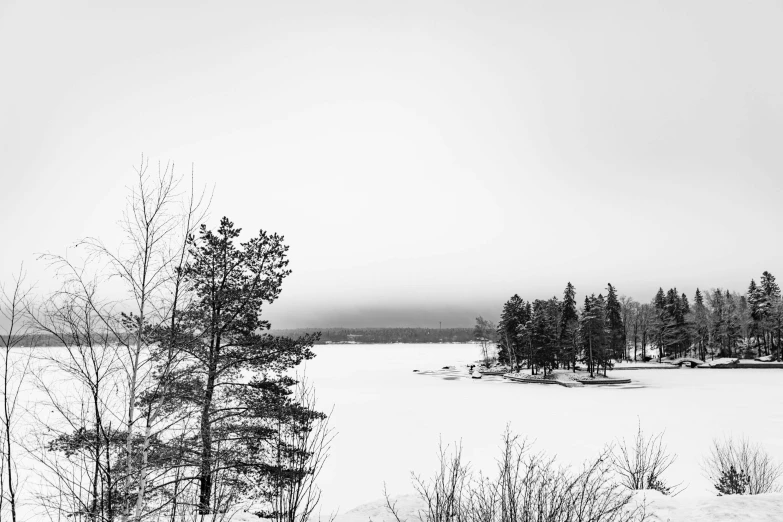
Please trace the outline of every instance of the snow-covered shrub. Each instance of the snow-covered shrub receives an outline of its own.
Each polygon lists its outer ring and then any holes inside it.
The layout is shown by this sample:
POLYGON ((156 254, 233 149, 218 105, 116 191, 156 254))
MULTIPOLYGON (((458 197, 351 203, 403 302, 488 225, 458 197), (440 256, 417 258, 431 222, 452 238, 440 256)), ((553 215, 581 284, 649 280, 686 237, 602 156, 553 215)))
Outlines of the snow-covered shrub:
POLYGON ((770 455, 757 443, 753 443, 744 437, 737 439, 728 437, 722 440, 715 439, 708 455, 702 463, 702 469, 704 474, 715 486, 718 491, 725 494, 748 494, 753 495, 781 491, 780 479, 783 474, 783 467, 774 461, 770 455), (723 484, 735 493, 726 493, 719 488, 723 484))

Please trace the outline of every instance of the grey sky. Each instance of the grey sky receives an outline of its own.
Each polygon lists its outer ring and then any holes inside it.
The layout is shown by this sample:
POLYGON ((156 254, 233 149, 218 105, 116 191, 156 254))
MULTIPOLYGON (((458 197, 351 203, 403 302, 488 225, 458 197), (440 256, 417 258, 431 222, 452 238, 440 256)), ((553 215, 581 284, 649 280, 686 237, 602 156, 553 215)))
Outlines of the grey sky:
POLYGON ((659 287, 675 286, 691 295, 697 286, 742 289, 765 269, 782 276, 783 247, 778 239, 783 189, 783 68, 783 2, 582 2, 413 1, 377 2, 48 2, 4 0, 0 5, 0 199, 4 245, 0 270, 8 275, 24 260, 36 280, 48 277, 33 261, 35 252, 59 252, 84 234, 112 239, 133 168, 142 152, 188 171, 193 162, 198 181, 216 185, 213 219, 225 214, 248 231, 263 228, 286 235, 294 272, 269 315, 276 326, 466 325, 479 313, 495 317, 511 293, 529 299, 559 295, 569 279, 582 297, 613 283, 623 293, 647 301, 659 287))

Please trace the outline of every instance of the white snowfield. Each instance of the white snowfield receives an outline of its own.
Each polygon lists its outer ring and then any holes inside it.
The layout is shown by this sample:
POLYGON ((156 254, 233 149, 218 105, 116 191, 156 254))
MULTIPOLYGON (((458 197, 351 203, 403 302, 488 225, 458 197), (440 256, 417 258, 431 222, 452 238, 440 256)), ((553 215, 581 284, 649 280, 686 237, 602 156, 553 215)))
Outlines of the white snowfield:
MULTIPOLYGON (((332 424, 337 433, 318 483, 322 490, 322 519, 337 511, 339 522, 390 520, 384 505, 374 500, 382 497, 384 485, 391 496, 401 495, 399 506, 417 510, 410 472, 429 478, 436 470, 439 438, 444 445, 462 442, 463 456, 475 471, 493 472, 504 428, 527 437, 533 449, 556 457, 559 463, 578 466, 617 439, 632 440, 639 421, 645 433, 654 434, 665 430, 664 441, 677 460, 663 477, 671 484, 683 483, 687 487, 676 499, 648 492, 660 521, 783 521, 783 494, 718 497, 710 481, 703 477, 699 466, 714 438, 744 435, 763 446, 776 461, 783 462, 783 369, 728 371, 680 368, 663 371, 655 369, 609 372, 610 376, 631 378, 631 385, 567 387, 513 383, 494 375, 472 380, 465 366, 479 359, 480 347, 471 344, 367 345, 317 345, 317 357, 307 363, 306 374, 315 386, 320 409, 327 412, 334 406, 332 424)), ((21 463, 20 518, 26 522, 48 521, 48 517, 36 518, 35 486, 46 471, 37 468, 33 459, 21 463)), ((250 514, 238 513, 234 521, 260 520, 250 514)), ((23 397, 35 403, 40 397, 23 397)))
POLYGON ((372 500, 382 498, 384 482, 391 496, 412 494, 411 471, 428 478, 436 471, 438 442, 441 437, 444 444, 462 441, 463 454, 474 470, 493 471, 502 433, 508 423, 513 431, 528 437, 534 450, 557 456, 558 462, 577 466, 617 439, 633 439, 639 421, 643 430, 651 435, 665 430, 664 441, 678 459, 664 476, 672 484, 682 482, 686 489, 674 499, 655 494, 661 521, 769 520, 783 521, 783 495, 718 497, 709 480, 703 477, 700 466, 714 438, 744 435, 763 446, 778 462, 783 461, 783 408, 776 406, 783 395, 783 369, 750 369, 734 372, 676 367, 665 372, 657 369, 609 372, 612 376, 632 379, 631 385, 570 388, 509 382, 494 375, 472 380, 464 366, 479 359, 479 348, 474 345, 396 345, 334 345, 317 347, 317 357, 308 363, 307 374, 314 381, 321 407, 328 410, 334 404, 333 422, 338 434, 319 482, 323 491, 323 515, 338 511, 350 521, 349 510, 367 504, 381 516, 385 511, 372 500))
MULTIPOLYGON (((783 493, 776 493, 752 496, 731 496, 713 497, 695 500, 680 496, 676 497, 667 497, 656 491, 639 491, 635 496, 638 501, 646 501, 653 514, 649 522, 780 522, 783 518, 783 493)), ((335 522, 396 522, 387 508, 385 499, 378 500, 359 506, 337 517, 335 522)), ((419 516, 426 504, 416 495, 403 495, 391 498, 402 521, 419 522, 423 518, 419 516)))

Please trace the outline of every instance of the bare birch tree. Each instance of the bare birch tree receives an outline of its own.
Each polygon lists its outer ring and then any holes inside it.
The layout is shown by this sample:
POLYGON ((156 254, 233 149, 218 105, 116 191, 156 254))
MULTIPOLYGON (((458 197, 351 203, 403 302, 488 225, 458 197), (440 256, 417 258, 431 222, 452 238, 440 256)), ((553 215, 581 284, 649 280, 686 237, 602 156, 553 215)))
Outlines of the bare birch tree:
POLYGON ((126 284, 134 311, 123 315, 123 329, 132 333, 124 346, 126 353, 124 359, 127 380, 126 455, 126 493, 136 488, 135 506, 125 505, 122 515, 124 521, 132 517, 137 521, 141 519, 144 507, 147 477, 146 469, 153 428, 161 409, 148 399, 146 410, 139 415, 137 404, 140 396, 147 386, 158 387, 148 397, 163 397, 166 391, 159 388, 169 382, 164 375, 174 369, 176 358, 176 343, 168 342, 165 364, 157 366, 164 372, 152 384, 148 378, 153 367, 150 343, 161 339, 150 333, 160 331, 162 326, 170 322, 169 335, 175 335, 176 316, 188 291, 183 285, 182 268, 187 261, 186 241, 205 217, 209 204, 206 192, 196 193, 192 172, 189 190, 182 194, 183 177, 175 175, 174 164, 158 165, 157 175, 149 173, 149 161, 142 156, 136 175, 135 184, 130 188, 125 210, 120 226, 125 240, 115 252, 94 236, 80 242, 92 253, 108 261, 113 276, 118 277, 126 284), (135 455, 133 441, 140 421, 143 441, 139 449, 141 455, 135 455), (137 461, 141 469, 133 469, 137 461))

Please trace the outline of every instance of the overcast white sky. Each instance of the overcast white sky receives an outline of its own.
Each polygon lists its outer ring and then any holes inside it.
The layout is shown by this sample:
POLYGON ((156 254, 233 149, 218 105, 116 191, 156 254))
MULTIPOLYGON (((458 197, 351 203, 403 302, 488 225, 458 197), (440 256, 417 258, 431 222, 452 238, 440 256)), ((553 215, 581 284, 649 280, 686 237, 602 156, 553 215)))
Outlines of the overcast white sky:
POLYGON ((262 228, 283 234, 290 245, 292 275, 268 315, 275 326, 467 326, 478 313, 495 318, 511 293, 530 299, 560 295, 567 280, 575 283, 580 298, 613 282, 620 292, 647 302, 659 287, 675 286, 691 295, 696 287, 727 287, 741 291, 765 269, 783 277, 780 198, 783 194, 783 2, 704 1, 638 2, 616 1, 433 1, 59 2, 1 0, 0 15, 0 199, 3 240, 0 269, 4 279, 24 260, 36 280, 48 278, 33 261, 35 252, 59 252, 86 234, 113 240, 133 168, 142 153, 188 172, 193 162, 198 182, 216 185, 212 222, 224 214, 248 231, 262 228))

